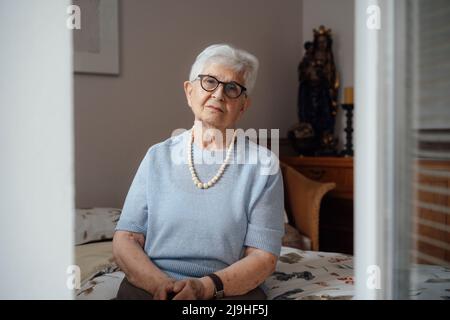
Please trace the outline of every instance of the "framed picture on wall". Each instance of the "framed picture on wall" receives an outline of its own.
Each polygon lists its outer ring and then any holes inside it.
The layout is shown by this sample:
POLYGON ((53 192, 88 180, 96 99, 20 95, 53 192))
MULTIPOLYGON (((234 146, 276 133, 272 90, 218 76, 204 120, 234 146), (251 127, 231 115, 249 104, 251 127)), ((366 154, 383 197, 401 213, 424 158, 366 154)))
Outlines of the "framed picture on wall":
POLYGON ((87 73, 100 74, 119 75, 119 38, 118 33, 119 29, 118 20, 118 0, 72 0, 73 4, 79 6, 81 22, 80 29, 73 29, 74 67, 75 73, 87 73))

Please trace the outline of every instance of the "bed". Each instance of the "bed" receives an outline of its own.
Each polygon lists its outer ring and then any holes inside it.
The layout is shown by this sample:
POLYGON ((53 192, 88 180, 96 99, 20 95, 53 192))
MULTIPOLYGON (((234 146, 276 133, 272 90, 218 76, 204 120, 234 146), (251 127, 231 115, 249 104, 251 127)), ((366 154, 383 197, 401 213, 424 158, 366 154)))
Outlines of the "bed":
MULTIPOLYGON (((302 249, 311 249, 315 244, 314 239, 299 233, 296 228, 288 224, 288 218, 286 213, 285 222, 286 230, 281 253, 277 266, 276 271, 265 283, 268 299, 351 299, 353 295, 353 257, 337 253, 328 253, 302 249)), ((89 208, 76 210, 75 252, 76 264, 80 267, 81 287, 76 292, 76 299, 82 300, 101 299, 111 299, 115 298, 120 284, 124 277, 123 273, 114 262, 112 250, 112 239, 115 226, 121 213, 121 209, 111 208, 89 208)))
MULTIPOLYGON (((268 300, 349 300, 354 298, 354 280, 353 257, 345 254, 301 250, 289 247, 283 247, 275 272, 265 282, 268 300)), ((81 270, 81 287, 76 292, 76 300, 107 300, 115 298, 120 284, 124 277, 124 273, 118 268, 113 259, 111 241, 105 241, 76 246, 76 261, 81 270)), ((411 290, 410 295, 411 299, 450 299, 449 287, 450 269, 438 266, 424 265, 417 265, 413 269, 416 275, 413 287, 418 289, 411 290)))
MULTIPOLYGON (((286 231, 283 240, 283 246, 275 273, 265 282, 266 293, 269 299, 297 299, 309 297, 324 298, 351 299, 353 290, 353 262, 351 256, 334 253, 327 253, 301 249, 312 249, 315 244, 314 239, 299 233, 295 227, 289 225, 287 212, 285 218, 286 231)), ((114 208, 88 208, 76 210, 75 252, 76 264, 80 267, 81 287, 76 292, 76 298, 81 300, 88 299, 113 299, 116 295, 120 284, 124 277, 123 273, 115 264, 112 252, 112 239, 115 226, 120 216, 121 210, 114 208)))
MULTIPOLYGON (((294 248, 283 247, 280 256, 275 273, 265 281, 268 299, 281 300, 304 299, 351 299, 353 295, 353 260, 351 256, 333 253, 306 251, 294 248)), ((81 287, 76 293, 76 299, 82 300, 103 299, 113 299, 116 295, 120 284, 124 277, 123 273, 114 262, 112 254, 112 241, 81 245, 76 248, 76 261, 81 270, 81 287)))

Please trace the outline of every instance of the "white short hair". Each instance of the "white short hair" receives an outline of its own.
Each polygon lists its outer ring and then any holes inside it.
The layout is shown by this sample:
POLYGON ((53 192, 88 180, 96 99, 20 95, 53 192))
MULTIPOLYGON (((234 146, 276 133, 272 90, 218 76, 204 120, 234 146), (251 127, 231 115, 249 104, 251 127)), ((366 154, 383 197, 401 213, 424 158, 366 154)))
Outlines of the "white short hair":
POLYGON ((247 88, 247 92, 250 94, 254 87, 256 80, 259 64, 258 59, 253 55, 243 50, 235 48, 227 44, 214 44, 203 50, 197 57, 191 68, 189 79, 190 81, 194 81, 203 71, 210 64, 215 63, 224 65, 239 73, 243 72, 243 77, 245 82, 244 86, 247 88))

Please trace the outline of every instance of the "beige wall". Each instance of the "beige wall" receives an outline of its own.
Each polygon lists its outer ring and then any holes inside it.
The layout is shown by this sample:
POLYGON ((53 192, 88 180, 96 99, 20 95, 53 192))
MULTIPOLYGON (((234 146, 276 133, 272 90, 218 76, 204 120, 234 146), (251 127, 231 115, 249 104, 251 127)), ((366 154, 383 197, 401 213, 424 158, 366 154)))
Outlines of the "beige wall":
POLYGON ((300 0, 265 1, 257 0, 203 1, 155 0, 149 1, 127 0, 120 3, 120 40, 121 72, 119 77, 75 74, 76 205, 80 207, 103 206, 121 207, 138 164, 150 146, 169 137, 175 128, 189 128, 194 118, 186 104, 181 84, 187 79, 190 67, 196 55, 209 44, 227 42, 248 50, 258 57, 261 65, 259 76, 254 93, 253 105, 240 123, 242 128, 279 128, 282 137, 292 124, 296 123, 297 65, 302 55, 302 9, 300 0))
MULTIPOLYGON (((302 37, 303 41, 313 40, 313 29, 318 27, 322 24, 332 29, 333 37, 333 52, 337 69, 341 82, 339 97, 343 99, 343 87, 354 87, 354 0, 303 0, 302 21, 302 37)), ((340 108, 337 116, 335 133, 340 139, 340 149, 345 138, 344 131, 344 126, 345 120, 343 112, 340 108)))

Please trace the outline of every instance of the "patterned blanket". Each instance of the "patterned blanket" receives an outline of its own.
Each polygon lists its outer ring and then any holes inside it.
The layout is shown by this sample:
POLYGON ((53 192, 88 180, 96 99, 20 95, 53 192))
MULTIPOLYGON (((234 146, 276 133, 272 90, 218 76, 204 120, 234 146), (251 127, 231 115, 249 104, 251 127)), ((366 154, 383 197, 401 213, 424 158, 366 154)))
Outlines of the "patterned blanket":
MULTIPOLYGON (((352 299, 354 295, 353 257, 344 254, 309 251, 304 251, 283 246, 275 273, 265 281, 266 292, 268 299, 281 300, 341 300, 352 299)), ((115 298, 120 284, 124 276, 123 272, 112 262, 105 266, 105 249, 103 244, 102 251, 101 267, 86 272, 85 274, 93 274, 83 282, 81 287, 76 293, 76 298, 80 300, 105 299, 111 299, 115 298)), ((413 268, 412 287, 410 295, 412 299, 450 299, 450 269, 444 267, 419 265, 413 268)), ((77 261, 82 269, 83 259, 77 256, 77 261)), ((92 250, 87 250, 90 252, 89 261, 92 269, 92 250)))
POLYGON ((268 288, 267 295, 268 299, 281 300, 293 300, 310 299, 317 300, 340 299, 352 299, 354 291, 353 266, 353 257, 341 254, 310 251, 304 251, 283 246, 276 270, 273 275, 266 280, 265 284, 268 288))

